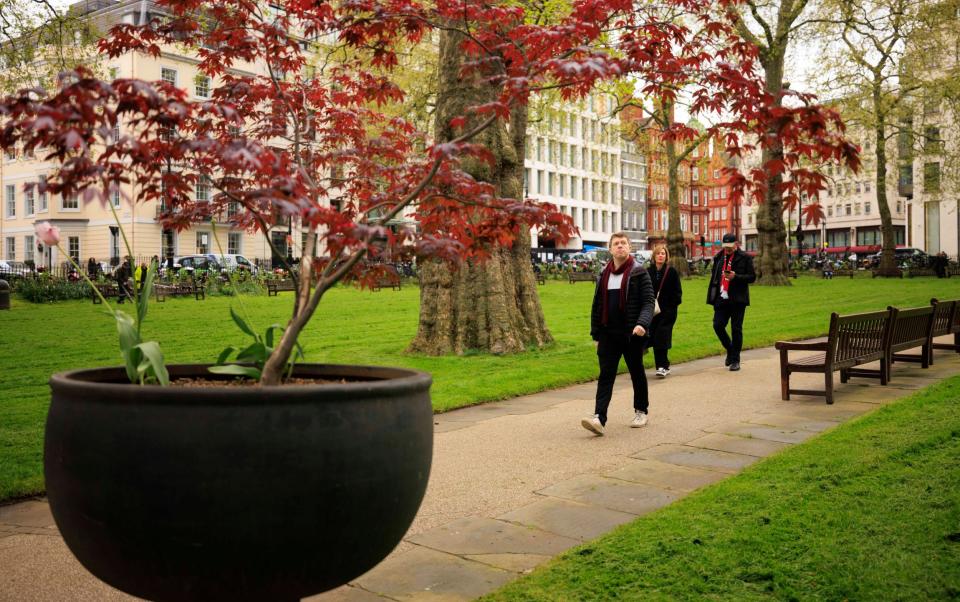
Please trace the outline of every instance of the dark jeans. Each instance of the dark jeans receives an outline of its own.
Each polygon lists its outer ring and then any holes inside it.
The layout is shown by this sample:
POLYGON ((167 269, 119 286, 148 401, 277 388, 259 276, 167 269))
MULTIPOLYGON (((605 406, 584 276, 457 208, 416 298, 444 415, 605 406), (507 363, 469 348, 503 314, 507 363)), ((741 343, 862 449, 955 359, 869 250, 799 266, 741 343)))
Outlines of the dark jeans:
POLYGON ((742 329, 746 307, 746 305, 735 303, 719 303, 714 306, 714 313, 713 326, 719 340, 727 353, 727 359, 732 362, 739 362, 743 339, 742 329), (726 331, 728 321, 731 327, 729 337, 726 331))
POLYGON ((665 348, 663 349, 654 348, 654 352, 655 366, 658 368, 670 368, 670 363, 668 357, 668 352, 669 350, 665 348))
POLYGON ((648 389, 643 364, 644 338, 631 336, 601 334, 597 348, 600 371, 596 395, 595 413, 599 415, 600 422, 605 426, 607 419, 607 410, 611 399, 613 387, 617 374, 620 358, 624 358, 631 376, 634 394, 633 405, 635 409, 646 413, 648 409, 648 389))

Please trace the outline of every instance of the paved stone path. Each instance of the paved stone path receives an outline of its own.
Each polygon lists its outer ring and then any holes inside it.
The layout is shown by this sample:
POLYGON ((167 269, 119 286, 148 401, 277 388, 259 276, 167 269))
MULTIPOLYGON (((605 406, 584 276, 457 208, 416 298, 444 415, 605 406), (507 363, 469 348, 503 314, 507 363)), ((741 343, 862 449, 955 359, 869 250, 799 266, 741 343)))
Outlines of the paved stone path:
MULTIPOLYGON (((895 364, 890 386, 859 379, 837 386, 836 403, 828 407, 821 398, 797 396, 789 401, 780 401, 778 352, 768 348, 744 352, 741 372, 727 372, 718 356, 676 365, 668 379, 650 381, 651 423, 641 430, 627 427, 632 416, 629 375, 618 377, 605 437, 596 437, 580 427, 580 417, 592 412, 595 382, 437 415, 433 468, 424 503, 404 540, 383 563, 347 586, 309 599, 313 602, 409 600, 468 600, 498 588, 561 552, 674 501, 699 488, 739 472, 756 461, 960 371, 960 355, 937 351, 935 365, 925 371, 915 364, 895 364)), ((132 600, 89 575, 70 554, 58 534, 44 499, 0 507, 0 601, 132 600)), ((794 387, 822 388, 822 377, 796 374, 794 387)))

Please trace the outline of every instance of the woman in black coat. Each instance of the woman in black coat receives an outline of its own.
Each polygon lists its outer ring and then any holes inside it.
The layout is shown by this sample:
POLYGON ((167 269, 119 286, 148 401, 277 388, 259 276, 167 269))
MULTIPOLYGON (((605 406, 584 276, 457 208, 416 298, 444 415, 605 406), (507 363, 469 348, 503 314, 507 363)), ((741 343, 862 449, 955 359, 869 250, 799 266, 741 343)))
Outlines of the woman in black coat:
POLYGON ((682 301, 682 291, 680 279, 676 269, 670 267, 669 252, 664 244, 654 246, 652 262, 648 270, 661 312, 653 318, 650 329, 650 344, 653 348, 656 368, 656 375, 660 378, 665 378, 670 372, 670 364, 667 351, 672 347, 672 331, 678 315, 678 307, 682 301))

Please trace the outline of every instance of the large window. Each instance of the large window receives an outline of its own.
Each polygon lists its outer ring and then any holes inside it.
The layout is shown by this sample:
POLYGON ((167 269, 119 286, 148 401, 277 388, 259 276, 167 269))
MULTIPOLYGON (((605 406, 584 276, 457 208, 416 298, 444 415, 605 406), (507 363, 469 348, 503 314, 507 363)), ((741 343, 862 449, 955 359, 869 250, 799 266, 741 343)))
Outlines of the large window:
POLYGON ((34 256, 35 250, 35 240, 33 235, 28 235, 24 237, 24 261, 35 262, 34 256))
POLYGON ((6 217, 11 218, 16 216, 16 188, 14 184, 5 185, 6 213, 5 212, 6 217))
MULTIPOLYGON (((46 190, 39 192, 39 212, 46 212, 48 209, 48 196, 46 190)), ((40 176, 39 181, 41 183, 46 183, 46 176, 40 176)))
POLYGON ((208 98, 210 95, 210 78, 203 75, 197 75, 195 79, 195 96, 203 98, 208 98))
POLYGON ((242 233, 238 232, 230 232, 228 235, 227 253, 232 255, 235 254, 241 254, 241 243, 242 233))
POLYGON ((31 188, 24 191, 24 205, 25 213, 28 217, 35 214, 35 191, 31 188))
POLYGON ((68 239, 68 252, 70 256, 74 262, 79 263, 81 254, 80 242, 80 238, 77 236, 70 236, 68 239))
POLYGON ((940 166, 939 162, 924 163, 924 193, 934 193, 940 191, 940 166))
POLYGON ((196 232, 196 246, 198 254, 206 254, 210 252, 210 236, 208 232, 196 232))
POLYGON ((845 228, 844 229, 832 230, 828 231, 827 236, 827 245, 830 247, 845 247, 850 246, 850 231, 845 228))
POLYGON ((70 195, 61 197, 61 208, 64 210, 79 210, 79 203, 78 198, 75 193, 70 195))
POLYGON ((172 68, 162 67, 161 70, 161 80, 174 86, 178 85, 177 84, 177 70, 172 68))
POLYGON ((16 239, 13 237, 7 237, 5 240, 5 258, 10 261, 16 260, 16 239))

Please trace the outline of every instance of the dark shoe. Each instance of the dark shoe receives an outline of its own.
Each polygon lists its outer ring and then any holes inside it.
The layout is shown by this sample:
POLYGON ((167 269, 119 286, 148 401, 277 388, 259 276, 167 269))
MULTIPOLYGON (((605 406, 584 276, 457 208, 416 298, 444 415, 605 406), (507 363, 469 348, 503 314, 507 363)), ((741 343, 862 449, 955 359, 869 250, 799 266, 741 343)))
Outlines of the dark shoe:
POLYGON ((730 363, 729 370, 732 371, 739 371, 740 369, 740 364, 738 361, 734 361, 730 363))
POLYGON ((725 360, 725 367, 728 367, 733 363, 729 356, 725 360))

